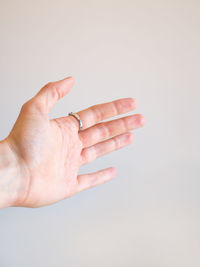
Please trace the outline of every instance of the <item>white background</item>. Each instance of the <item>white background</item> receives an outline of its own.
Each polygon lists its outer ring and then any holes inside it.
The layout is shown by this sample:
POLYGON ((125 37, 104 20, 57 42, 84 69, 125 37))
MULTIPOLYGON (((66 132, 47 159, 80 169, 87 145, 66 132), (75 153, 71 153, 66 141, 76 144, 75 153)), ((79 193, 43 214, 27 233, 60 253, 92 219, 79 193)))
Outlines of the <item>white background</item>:
POLYGON ((36 93, 44 84, 72 75, 76 82, 70 93, 55 106, 50 115, 51 117, 67 115, 71 111, 77 111, 94 104, 101 103, 124 97, 136 97, 139 106, 134 113, 142 113, 146 119, 146 125, 142 128, 135 130, 135 138, 133 143, 124 149, 105 156, 82 168, 79 173, 90 172, 111 166, 116 166, 118 173, 115 179, 94 189, 86 191, 54 205, 38 209, 18 208, 8 208, 0 211, 0 267, 7 267, 142 267, 200 267, 200 121, 199 117, 200 87, 200 0, 129 0, 102 0, 96 1, 88 0, 54 1, 0 0, 0 139, 6 138, 18 115, 21 105, 36 93))

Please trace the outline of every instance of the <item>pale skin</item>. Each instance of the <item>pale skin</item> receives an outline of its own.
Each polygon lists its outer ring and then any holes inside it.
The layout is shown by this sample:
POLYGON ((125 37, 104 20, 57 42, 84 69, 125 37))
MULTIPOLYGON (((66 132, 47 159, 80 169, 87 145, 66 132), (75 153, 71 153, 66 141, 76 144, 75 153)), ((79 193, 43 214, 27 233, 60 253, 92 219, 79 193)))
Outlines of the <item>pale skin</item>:
POLYGON ((116 176, 116 167, 109 167, 93 173, 79 175, 78 172, 80 167, 104 155, 124 147, 132 143, 133 139, 133 134, 131 131, 143 126, 146 120, 142 114, 137 114, 126 116, 121 118, 104 121, 115 116, 127 113, 136 109, 136 100, 133 98, 124 98, 105 103, 92 106, 78 112, 83 124, 83 129, 80 130, 78 120, 72 116, 66 116, 50 120, 48 114, 58 100, 67 95, 74 83, 74 78, 70 76, 58 81, 50 82, 41 88, 39 92, 22 106, 20 113, 15 124, 8 137, 0 142, 0 208, 11 207, 30 207, 34 208, 49 205, 65 199, 83 190, 88 189, 106 182, 112 179, 116 176))

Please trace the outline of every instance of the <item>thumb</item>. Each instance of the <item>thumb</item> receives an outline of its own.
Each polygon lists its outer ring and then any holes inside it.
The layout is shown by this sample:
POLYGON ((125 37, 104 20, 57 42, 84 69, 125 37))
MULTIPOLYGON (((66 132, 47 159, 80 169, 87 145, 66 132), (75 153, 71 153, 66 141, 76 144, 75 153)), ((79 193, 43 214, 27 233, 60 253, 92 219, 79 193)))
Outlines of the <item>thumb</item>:
POLYGON ((73 79, 72 75, 61 80, 50 82, 48 83, 40 89, 40 91, 33 97, 32 102, 34 104, 36 104, 37 108, 43 113, 49 113, 49 112, 56 103, 57 101, 63 97, 69 92, 72 87, 74 83, 74 77, 73 79))

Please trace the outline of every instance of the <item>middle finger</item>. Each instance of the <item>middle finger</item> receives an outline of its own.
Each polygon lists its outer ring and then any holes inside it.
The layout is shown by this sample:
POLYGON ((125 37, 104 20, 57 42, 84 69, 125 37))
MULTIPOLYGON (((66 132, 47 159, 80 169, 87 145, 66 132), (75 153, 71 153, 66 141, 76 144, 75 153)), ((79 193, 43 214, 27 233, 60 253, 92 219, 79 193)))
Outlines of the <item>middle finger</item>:
POLYGON ((117 119, 109 121, 99 123, 91 127, 84 130, 79 133, 79 136, 82 142, 84 148, 87 147, 91 146, 100 142, 107 138, 108 138, 127 132, 127 131, 135 129, 144 125, 144 116, 141 114, 136 114, 132 115, 117 119))

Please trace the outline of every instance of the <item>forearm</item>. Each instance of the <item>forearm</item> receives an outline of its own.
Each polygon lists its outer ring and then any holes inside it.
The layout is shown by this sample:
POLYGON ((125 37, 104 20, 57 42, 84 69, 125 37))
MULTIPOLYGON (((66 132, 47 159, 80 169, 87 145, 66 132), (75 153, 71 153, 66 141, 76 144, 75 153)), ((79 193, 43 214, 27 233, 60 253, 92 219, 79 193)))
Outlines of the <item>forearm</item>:
POLYGON ((15 155, 10 148, 6 141, 1 141, 0 144, 0 208, 11 207, 9 206, 14 206, 18 200, 20 192, 21 184, 20 166, 15 155))

